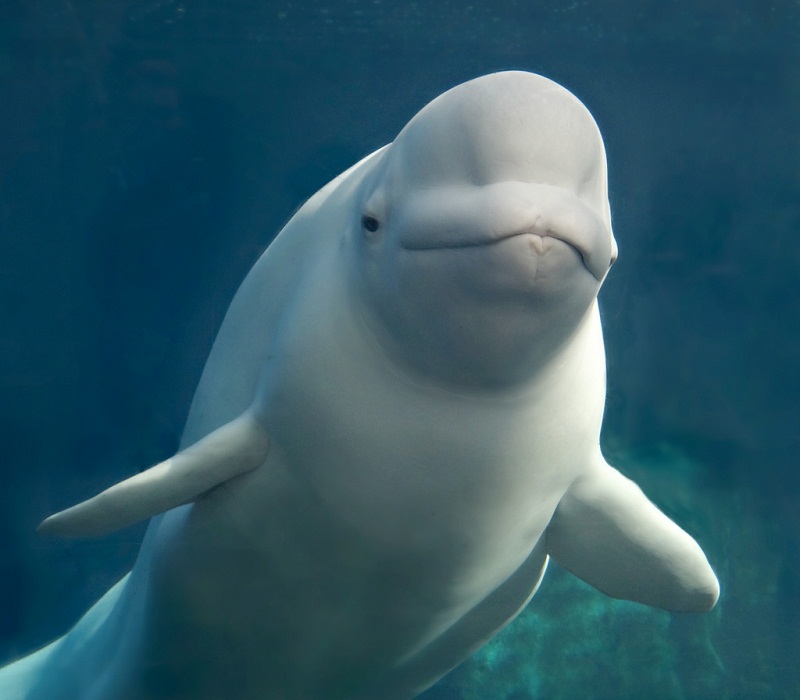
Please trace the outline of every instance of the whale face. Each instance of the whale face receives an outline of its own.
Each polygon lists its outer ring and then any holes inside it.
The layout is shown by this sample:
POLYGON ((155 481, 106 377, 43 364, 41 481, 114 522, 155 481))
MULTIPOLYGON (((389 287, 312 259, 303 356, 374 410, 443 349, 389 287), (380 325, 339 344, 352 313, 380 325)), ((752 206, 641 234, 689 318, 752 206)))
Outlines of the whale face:
POLYGON ((589 309, 616 254, 608 209, 605 154, 598 128, 586 108, 567 90, 540 76, 513 72, 465 83, 443 94, 418 113, 381 155, 353 213, 355 273, 374 332, 403 365, 429 379, 464 388, 497 388, 522 383, 571 335, 589 309))

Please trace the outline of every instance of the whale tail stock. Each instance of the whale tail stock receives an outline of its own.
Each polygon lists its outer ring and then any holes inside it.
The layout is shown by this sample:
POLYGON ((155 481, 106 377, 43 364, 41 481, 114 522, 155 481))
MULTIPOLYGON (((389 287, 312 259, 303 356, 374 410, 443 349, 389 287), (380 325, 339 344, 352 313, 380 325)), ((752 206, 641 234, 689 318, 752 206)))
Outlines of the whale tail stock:
POLYGON ((46 518, 36 530, 42 534, 66 537, 91 537, 104 535, 192 501, 217 486, 237 476, 255 469, 265 461, 269 450, 269 438, 254 411, 250 409, 238 417, 172 457, 105 490, 92 498, 46 518))

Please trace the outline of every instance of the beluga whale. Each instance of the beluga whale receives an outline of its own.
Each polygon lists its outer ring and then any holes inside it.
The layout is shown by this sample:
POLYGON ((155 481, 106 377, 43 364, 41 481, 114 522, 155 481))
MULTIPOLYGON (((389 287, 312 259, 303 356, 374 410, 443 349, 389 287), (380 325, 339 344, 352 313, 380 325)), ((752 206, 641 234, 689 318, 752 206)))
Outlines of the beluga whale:
POLYGON ((481 76, 446 91, 413 117, 392 143, 367 156, 316 193, 298 210, 248 274, 229 307, 194 396, 178 454, 42 522, 42 533, 91 538, 152 517, 135 566, 61 638, 0 670, 0 697, 9 700, 406 700, 421 693, 492 637, 522 610, 540 585, 549 558, 609 596, 675 611, 706 612, 720 594, 717 579, 697 542, 655 507, 636 485, 607 463, 598 445, 605 393, 605 361, 597 294, 618 252, 612 232, 603 141, 591 113, 569 91, 547 78, 519 70, 481 76))

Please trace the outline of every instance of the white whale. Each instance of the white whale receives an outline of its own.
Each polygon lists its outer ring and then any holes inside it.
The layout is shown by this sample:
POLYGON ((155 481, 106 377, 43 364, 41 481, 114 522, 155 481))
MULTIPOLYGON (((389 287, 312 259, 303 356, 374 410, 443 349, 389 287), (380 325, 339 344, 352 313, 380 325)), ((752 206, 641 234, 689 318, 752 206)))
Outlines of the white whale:
POLYGON ((610 224, 603 142, 591 115, 573 95, 548 79, 521 71, 493 74, 459 85, 424 107, 391 144, 364 159, 322 189, 299 210, 247 276, 229 309, 198 386, 179 455, 43 522, 42 531, 73 536, 96 535, 166 511, 152 520, 135 567, 61 639, 0 671, 0 696, 6 700, 408 699, 421 692, 490 638, 522 609, 538 587, 549 557, 609 595, 677 611, 708 611, 718 598, 718 582, 697 543, 653 506, 636 486, 605 462, 598 445, 605 390, 604 354, 596 295, 617 251, 610 224))

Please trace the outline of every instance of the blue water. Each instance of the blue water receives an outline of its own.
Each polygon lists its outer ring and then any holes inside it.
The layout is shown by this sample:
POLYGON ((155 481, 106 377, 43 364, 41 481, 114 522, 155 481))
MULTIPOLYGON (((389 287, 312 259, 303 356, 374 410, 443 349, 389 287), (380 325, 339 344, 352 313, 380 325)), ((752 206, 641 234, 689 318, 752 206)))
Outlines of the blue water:
POLYGON ((15 0, 0 7, 0 474, 0 660, 18 656, 62 632, 133 563, 143 527, 100 540, 75 543, 38 539, 33 530, 41 518, 173 452, 202 366, 230 297, 256 257, 304 198, 360 157, 390 140, 419 107, 444 89, 482 73, 515 67, 541 73, 572 89, 596 116, 607 145, 614 230, 622 253, 601 295, 610 370, 604 450, 664 510, 699 540, 722 581, 722 599, 709 616, 678 616, 608 599, 553 566, 530 608, 507 631, 423 696, 429 700, 523 700, 529 698, 800 698, 800 556, 800 322, 800 137, 800 9, 796 2, 478 2, 396 3, 377 0, 282 2, 231 0, 15 0))

